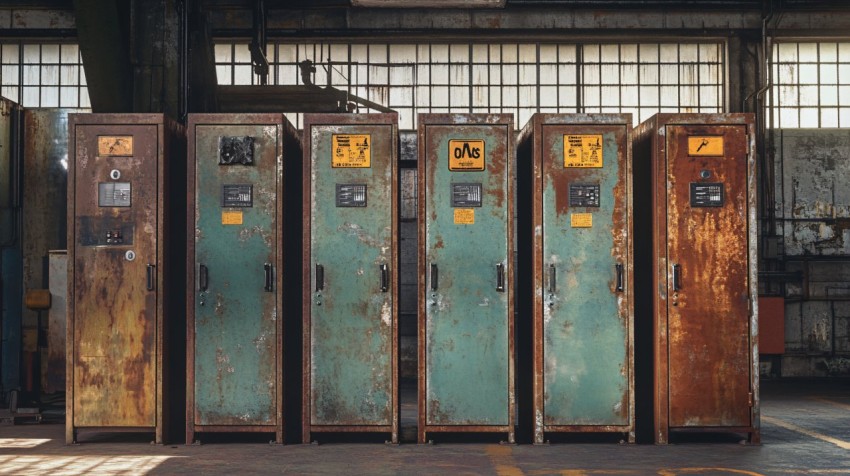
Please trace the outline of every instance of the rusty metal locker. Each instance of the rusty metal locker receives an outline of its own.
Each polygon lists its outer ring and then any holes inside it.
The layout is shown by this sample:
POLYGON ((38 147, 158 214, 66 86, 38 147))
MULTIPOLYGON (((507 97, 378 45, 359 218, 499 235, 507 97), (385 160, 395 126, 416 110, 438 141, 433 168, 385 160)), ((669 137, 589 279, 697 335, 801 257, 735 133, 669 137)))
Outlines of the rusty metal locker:
POLYGON ((168 340, 179 313, 173 312, 180 267, 174 268, 176 260, 169 242, 177 218, 169 213, 183 204, 168 187, 172 172, 182 168, 184 130, 160 114, 72 114, 69 118, 70 138, 68 192, 68 249, 66 442, 75 443, 79 429, 154 431, 156 443, 162 443, 168 418, 171 392, 180 393, 168 383, 172 363, 168 340))
POLYGON ((535 114, 522 131, 518 143, 518 162, 522 164, 526 188, 522 193, 530 194, 531 208, 518 211, 524 225, 517 233, 533 237, 531 255, 524 254, 519 258, 531 261, 533 284, 524 298, 533 301, 533 401, 534 443, 545 443, 545 434, 552 432, 623 433, 630 442, 634 442, 634 398, 631 224, 631 114, 535 114))
POLYGON ((482 432, 505 433, 509 442, 514 442, 516 416, 514 379, 513 226, 514 194, 513 190, 514 132, 512 115, 420 114, 419 119, 418 201, 419 233, 419 320, 418 324, 419 382, 419 417, 418 442, 425 443, 430 432, 482 432))
POLYGON ((652 278, 652 287, 641 294, 647 301, 637 306, 652 319, 654 347, 654 438, 657 443, 668 443, 670 432, 703 431, 746 433, 750 442, 759 443, 756 247, 754 117, 750 114, 656 114, 635 130, 635 209, 643 212, 636 220, 636 252, 651 255, 651 260, 636 271, 647 281, 652 278))
POLYGON ((397 443, 399 430, 398 359, 398 208, 398 115, 393 114, 307 114, 304 120, 304 263, 308 263, 303 269, 303 380, 302 439, 306 444, 318 432, 379 432, 391 434, 390 442, 397 443))
POLYGON ((195 443, 199 433, 218 432, 251 432, 274 433, 276 443, 282 443, 284 435, 283 321, 291 317, 291 302, 284 302, 285 287, 292 283, 284 271, 284 181, 288 172, 285 163, 295 163, 301 158, 300 140, 293 126, 280 114, 191 114, 188 121, 188 146, 187 335, 187 377, 186 444, 195 443))

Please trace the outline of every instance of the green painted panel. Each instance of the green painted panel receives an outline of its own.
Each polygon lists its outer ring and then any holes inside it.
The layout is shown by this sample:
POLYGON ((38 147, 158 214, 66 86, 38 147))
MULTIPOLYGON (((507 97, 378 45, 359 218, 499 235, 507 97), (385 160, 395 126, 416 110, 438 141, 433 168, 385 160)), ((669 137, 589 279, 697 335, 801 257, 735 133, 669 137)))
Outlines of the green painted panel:
POLYGON ((508 292, 497 292, 497 263, 507 268, 513 264, 508 258, 508 227, 509 153, 507 149, 509 129, 507 125, 464 125, 427 125, 425 130, 426 164, 426 202, 424 219, 426 223, 426 269, 437 266, 437 289, 432 291, 430 275, 422 285, 426 285, 426 423, 430 425, 506 425, 510 423, 509 394, 509 340, 508 292), (449 171, 449 140, 484 140, 485 171, 449 171), (481 207, 452 207, 453 184, 481 184, 481 207), (455 224, 455 211, 462 208, 474 210, 474 224, 455 224))
MULTIPOLYGON (((602 137, 602 168, 566 168, 564 161, 564 134, 600 134, 599 128, 553 125, 544 125, 542 145, 543 169, 543 236, 544 302, 543 307, 544 337, 544 425, 629 425, 628 316, 624 302, 624 293, 616 291, 616 264, 626 264, 627 242, 626 213, 625 126, 616 133, 608 126, 602 137), (570 199, 570 186, 599 186, 598 207, 576 205, 570 199), (572 227, 571 216, 574 212, 592 214, 592 227, 572 227), (551 286, 551 265, 555 270, 554 290, 551 286)), ((623 282, 627 280, 623 269, 623 282)))
POLYGON ((312 425, 390 425, 392 421, 393 363, 392 276, 391 266, 393 253, 392 217, 395 209, 392 197, 394 129, 391 125, 313 125, 311 132, 311 247, 312 285, 310 344, 311 359, 310 420, 312 425), (371 158, 370 167, 332 167, 333 137, 366 134, 371 158), (324 289, 316 291, 316 264, 323 267, 324 289), (382 292, 381 264, 387 266, 388 288, 382 292), (351 198, 358 205, 363 197, 366 206, 341 206, 351 198), (357 189, 336 191, 339 186, 354 187, 366 193, 356 198, 357 189), (343 201, 337 204, 338 194, 343 201))
POLYGON ((277 423, 276 368, 281 365, 276 354, 278 314, 274 292, 265 292, 265 263, 275 263, 279 220, 277 216, 278 145, 278 124, 263 125, 198 125, 196 129, 196 193, 195 310, 195 425, 268 425, 277 423), (253 136, 254 164, 219 165, 219 137, 240 137, 253 136), (252 207, 222 207, 222 187, 226 184, 252 184, 252 207), (200 264, 208 268, 208 292, 199 292, 200 264), (223 224, 223 212, 242 213, 242 224, 223 224))

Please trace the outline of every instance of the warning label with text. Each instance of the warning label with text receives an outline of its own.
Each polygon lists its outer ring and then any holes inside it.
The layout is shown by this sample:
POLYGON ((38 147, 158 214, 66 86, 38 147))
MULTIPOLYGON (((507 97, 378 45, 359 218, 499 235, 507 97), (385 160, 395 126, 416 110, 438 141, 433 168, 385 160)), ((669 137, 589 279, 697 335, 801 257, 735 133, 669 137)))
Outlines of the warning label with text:
POLYGON ((469 208, 454 208, 454 224, 461 224, 466 225, 475 223, 475 209, 469 208))
POLYGON ((485 140, 449 140, 448 150, 449 156, 449 171, 481 171, 485 170, 485 140))
POLYGON ((570 215, 571 227, 576 228, 588 228, 592 227, 592 214, 588 213, 574 213, 570 215))
POLYGON ((602 168, 603 162, 602 135, 564 135, 564 168, 602 168))
POLYGON ((332 137, 332 168, 371 168, 371 134, 354 135, 348 134, 334 134, 332 137))
POLYGON ((222 211, 222 219, 221 221, 223 225, 243 225, 243 211, 222 211))

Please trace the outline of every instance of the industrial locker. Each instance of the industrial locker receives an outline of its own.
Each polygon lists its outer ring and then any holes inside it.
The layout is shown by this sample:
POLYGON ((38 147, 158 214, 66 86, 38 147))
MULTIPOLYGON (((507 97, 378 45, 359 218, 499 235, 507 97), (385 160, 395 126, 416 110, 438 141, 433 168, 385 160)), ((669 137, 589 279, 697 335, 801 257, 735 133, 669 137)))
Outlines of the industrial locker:
POLYGON ((421 114, 419 118, 418 202, 419 206, 419 320, 418 324, 419 380, 419 415, 418 442, 425 443, 429 432, 489 432, 506 433, 508 442, 514 442, 515 426, 513 268, 513 186, 514 134, 512 115, 421 114))
POLYGON ((175 291, 181 271, 173 266, 178 259, 170 242, 179 231, 172 226, 180 220, 169 211, 181 209, 183 201, 168 188, 172 173, 179 169, 183 156, 183 129, 160 114, 71 114, 69 118, 68 245, 66 442, 74 443, 80 429, 155 431, 155 443, 164 442, 171 395, 180 393, 168 383, 173 359, 181 356, 169 354, 169 338, 180 313, 173 310, 179 297, 175 291))
POLYGON ((533 399, 534 443, 542 444, 548 432, 616 432, 626 434, 627 441, 634 442, 634 399, 631 227, 631 115, 584 114, 580 115, 535 114, 520 134, 517 159, 527 180, 522 194, 530 194, 531 208, 518 210, 523 226, 518 232, 531 238, 531 254, 523 253, 520 259, 530 261, 534 284, 523 298, 533 302, 533 399))
POLYGON ((750 442, 759 443, 756 255, 754 117, 750 114, 656 114, 635 130, 635 209, 643 213, 635 218, 637 253, 652 257, 635 271, 643 281, 653 283, 636 292, 645 300, 636 307, 652 320, 654 348, 654 438, 657 443, 668 443, 670 431, 714 431, 747 433, 750 442))
POLYGON ((303 268, 303 380, 302 439, 306 444, 317 432, 390 432, 392 444, 398 442, 399 409, 398 394, 398 250, 397 246, 398 166, 398 116, 394 114, 307 114, 304 120, 304 262, 310 264, 303 268))
POLYGON ((188 119, 188 163, 187 373, 186 443, 194 443, 199 432, 262 432, 275 434, 275 442, 282 443, 284 434, 283 390, 283 321, 291 318, 292 302, 284 302, 284 287, 291 283, 283 270, 284 180, 288 171, 283 164, 300 160, 300 140, 293 126, 279 114, 193 114, 188 119))

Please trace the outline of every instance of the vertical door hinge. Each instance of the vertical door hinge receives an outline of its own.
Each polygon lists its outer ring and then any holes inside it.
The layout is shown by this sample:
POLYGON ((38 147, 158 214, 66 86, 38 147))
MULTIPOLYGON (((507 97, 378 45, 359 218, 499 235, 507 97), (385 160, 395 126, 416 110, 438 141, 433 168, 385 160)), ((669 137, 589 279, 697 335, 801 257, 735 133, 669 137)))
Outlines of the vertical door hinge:
POLYGON ((748 403, 749 407, 753 407, 754 404, 753 399, 753 394, 751 391, 748 395, 748 403))

